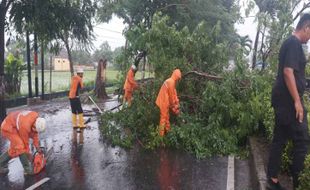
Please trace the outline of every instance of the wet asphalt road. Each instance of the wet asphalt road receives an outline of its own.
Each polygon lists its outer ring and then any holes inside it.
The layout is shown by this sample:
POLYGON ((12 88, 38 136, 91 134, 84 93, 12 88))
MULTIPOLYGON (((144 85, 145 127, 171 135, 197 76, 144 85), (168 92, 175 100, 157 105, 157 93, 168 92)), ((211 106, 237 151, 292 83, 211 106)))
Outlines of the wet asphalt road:
MULTIPOLYGON (((179 151, 164 149, 160 149, 152 151, 143 150, 138 147, 128 150, 112 146, 105 142, 98 129, 98 123, 94 117, 88 125, 92 128, 84 131, 84 144, 72 143, 72 135, 71 114, 68 102, 64 101, 59 103, 49 103, 42 105, 30 107, 24 107, 21 109, 29 109, 40 112, 48 120, 48 127, 45 133, 40 136, 41 144, 48 148, 53 147, 54 151, 52 159, 44 170, 38 176, 30 176, 24 177, 23 173, 23 169, 18 158, 10 161, 9 167, 10 171, 8 176, 0 177, 0 189, 26 189, 47 176, 51 179, 37 189, 80 189, 99 190, 148 189, 163 189, 161 190, 187 189, 226 190, 227 176, 227 157, 217 157, 199 160, 187 153, 179 151)), ((236 161, 236 169, 241 170, 236 172, 236 190, 251 190, 251 184, 249 167, 247 161, 236 161)), ((110 101, 103 106, 105 110, 109 109, 115 106, 116 102, 110 101)), ((1 153, 6 150, 9 142, 1 140, 1 153)), ((91 111, 92 105, 84 105, 83 108, 91 111)))

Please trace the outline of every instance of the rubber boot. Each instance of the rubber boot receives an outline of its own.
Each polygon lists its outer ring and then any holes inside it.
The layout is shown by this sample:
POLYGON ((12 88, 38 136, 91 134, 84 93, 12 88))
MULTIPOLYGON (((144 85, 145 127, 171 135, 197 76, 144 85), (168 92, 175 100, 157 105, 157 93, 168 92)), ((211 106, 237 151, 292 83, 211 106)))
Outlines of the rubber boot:
POLYGON ((77 115, 76 114, 72 114, 72 120, 73 128, 78 127, 77 122, 77 115))
POLYGON ((24 174, 27 175, 34 175, 33 166, 33 165, 30 161, 27 154, 25 153, 24 153, 19 156, 21 163, 23 166, 24 170, 24 174))
POLYGON ((84 129, 85 127, 84 122, 83 113, 79 113, 81 114, 78 114, 79 122, 79 127, 84 129))
POLYGON ((79 139, 79 143, 82 144, 84 143, 84 129, 80 129, 79 139))
POLYGON ((3 153, 0 157, 0 175, 5 175, 9 172, 8 165, 9 160, 11 159, 8 153, 9 152, 7 152, 3 153))

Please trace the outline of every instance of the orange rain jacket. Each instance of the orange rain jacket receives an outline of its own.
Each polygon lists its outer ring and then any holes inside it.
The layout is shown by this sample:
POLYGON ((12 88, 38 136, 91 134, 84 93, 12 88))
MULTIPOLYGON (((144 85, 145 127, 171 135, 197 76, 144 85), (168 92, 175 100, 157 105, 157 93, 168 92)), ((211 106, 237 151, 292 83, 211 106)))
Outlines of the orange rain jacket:
POLYGON ((124 99, 128 102, 130 103, 132 98, 132 94, 134 90, 138 88, 138 85, 134 78, 135 74, 133 69, 132 68, 128 71, 125 83, 123 88, 125 92, 124 99))
POLYGON ((176 87, 175 89, 176 83, 177 81, 181 79, 181 72, 179 69, 175 69, 177 70, 174 70, 171 77, 164 82, 160 90, 156 100, 156 105, 159 107, 160 111, 160 135, 163 136, 165 132, 170 130, 170 123, 169 118, 170 120, 169 113, 169 109, 171 109, 175 114, 179 114, 179 100, 177 96, 176 87))
POLYGON ((29 145, 29 138, 32 138, 34 146, 37 148, 39 147, 39 137, 38 132, 35 131, 35 124, 36 120, 39 116, 37 112, 29 111, 19 111, 17 112, 13 112, 8 115, 2 123, 1 126, 1 132, 3 137, 7 138, 10 142, 10 146, 8 152, 10 157, 13 158, 18 156, 24 153, 28 153, 30 152, 29 145))
POLYGON ((77 75, 76 75, 72 77, 71 80, 71 85, 70 89, 69 96, 70 99, 75 98, 79 96, 79 89, 82 88, 83 88, 83 82, 81 77, 77 75))

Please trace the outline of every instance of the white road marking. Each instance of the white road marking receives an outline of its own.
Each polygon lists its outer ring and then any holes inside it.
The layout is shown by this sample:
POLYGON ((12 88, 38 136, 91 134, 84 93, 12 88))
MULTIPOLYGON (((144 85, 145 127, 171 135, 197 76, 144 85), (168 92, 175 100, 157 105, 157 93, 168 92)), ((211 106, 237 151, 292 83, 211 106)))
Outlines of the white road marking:
POLYGON ((51 179, 47 177, 45 178, 44 178, 31 186, 26 189, 27 190, 33 190, 38 187, 45 183, 46 182, 50 180, 51 179))
POLYGON ((235 183, 235 179, 234 174, 235 174, 234 167, 235 163, 234 165, 234 156, 229 156, 228 159, 227 175, 227 186, 226 190, 234 190, 235 183))

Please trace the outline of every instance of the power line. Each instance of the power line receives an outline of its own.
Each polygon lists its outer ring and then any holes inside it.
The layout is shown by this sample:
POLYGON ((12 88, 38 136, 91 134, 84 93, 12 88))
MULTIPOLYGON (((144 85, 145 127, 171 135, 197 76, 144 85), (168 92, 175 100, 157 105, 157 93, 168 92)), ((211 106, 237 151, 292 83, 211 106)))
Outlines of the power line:
POLYGON ((106 39, 106 38, 118 40, 125 40, 125 38, 120 38, 109 36, 105 36, 99 35, 101 36, 96 36, 96 38, 106 39))
POLYGON ((109 29, 96 26, 93 27, 104 30, 111 32, 122 34, 124 33, 118 31, 109 29))

